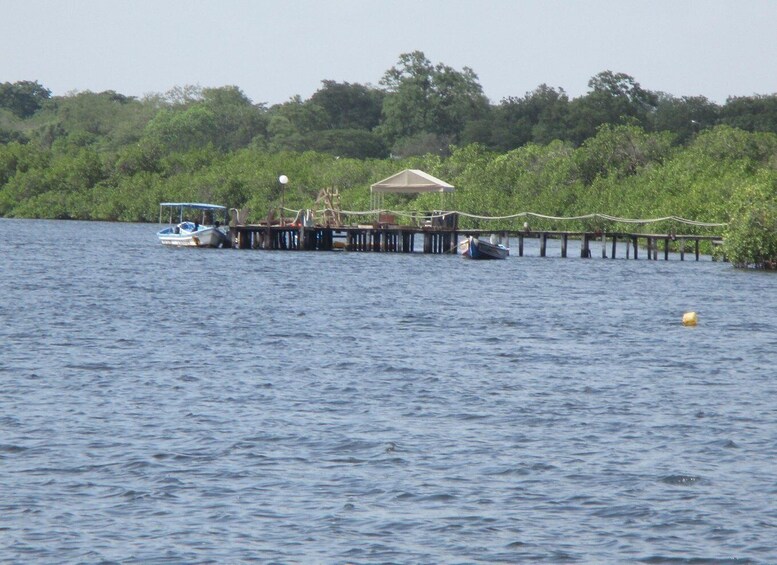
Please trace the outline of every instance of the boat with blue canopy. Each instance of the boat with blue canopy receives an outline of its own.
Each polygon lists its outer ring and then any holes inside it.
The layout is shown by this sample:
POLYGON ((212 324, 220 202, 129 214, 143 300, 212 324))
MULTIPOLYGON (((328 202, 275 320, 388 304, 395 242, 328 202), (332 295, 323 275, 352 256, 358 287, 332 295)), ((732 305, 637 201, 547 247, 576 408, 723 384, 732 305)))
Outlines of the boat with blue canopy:
POLYGON ((223 206, 203 203, 183 202, 162 202, 160 206, 160 223, 162 223, 166 211, 169 226, 157 232, 159 240, 163 245, 179 247, 223 247, 228 245, 229 241, 227 232, 228 216, 228 209, 223 206))

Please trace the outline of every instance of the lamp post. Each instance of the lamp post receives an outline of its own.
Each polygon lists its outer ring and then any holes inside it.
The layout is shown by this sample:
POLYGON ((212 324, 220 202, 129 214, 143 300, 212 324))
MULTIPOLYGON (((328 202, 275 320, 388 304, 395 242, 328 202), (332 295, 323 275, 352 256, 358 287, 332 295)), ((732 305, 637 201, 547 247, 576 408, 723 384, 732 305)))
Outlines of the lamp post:
POLYGON ((281 226, 285 225, 284 220, 284 205, 285 187, 289 180, 286 175, 280 175, 278 179, 281 186, 281 197, 280 224, 281 226))

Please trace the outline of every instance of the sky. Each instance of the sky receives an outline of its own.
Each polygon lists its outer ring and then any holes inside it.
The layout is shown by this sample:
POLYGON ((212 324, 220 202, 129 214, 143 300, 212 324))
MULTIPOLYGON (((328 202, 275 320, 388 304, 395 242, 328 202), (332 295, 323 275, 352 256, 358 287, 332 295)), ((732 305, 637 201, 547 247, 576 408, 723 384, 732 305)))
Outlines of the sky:
POLYGON ((328 80, 377 86, 384 73, 398 62, 400 54, 421 50, 433 64, 443 63, 459 71, 468 66, 475 72, 486 96, 495 104, 508 97, 521 97, 542 84, 564 89, 572 99, 587 94, 589 78, 605 70, 629 74, 645 89, 681 96, 702 96, 721 104, 729 97, 777 93, 777 0, 221 0, 0 0, 0 82, 37 81, 57 96, 76 92, 113 90, 124 95, 140 97, 188 85, 205 87, 238 86, 254 103, 279 104, 298 94, 305 101, 328 80))

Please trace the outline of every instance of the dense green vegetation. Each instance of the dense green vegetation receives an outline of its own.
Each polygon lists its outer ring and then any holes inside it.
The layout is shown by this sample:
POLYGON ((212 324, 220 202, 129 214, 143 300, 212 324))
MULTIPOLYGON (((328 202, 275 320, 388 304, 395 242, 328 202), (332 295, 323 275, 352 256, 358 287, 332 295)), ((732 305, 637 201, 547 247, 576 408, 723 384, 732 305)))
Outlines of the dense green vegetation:
MULTIPOLYGON (((588 94, 571 100, 562 89, 540 84, 534 91, 490 104, 471 69, 458 70, 428 61, 422 52, 401 55, 396 66, 385 72, 378 87, 327 81, 306 101, 297 96, 272 107, 251 102, 236 85, 217 88, 184 87, 138 99, 113 92, 80 92, 54 98, 42 84, 26 81, 0 84, 0 216, 128 221, 156 221, 159 201, 190 200, 214 202, 249 210, 249 219, 262 219, 281 202, 280 173, 292 179, 282 195, 288 208, 314 207, 320 188, 338 189, 344 210, 368 210, 369 185, 402 169, 418 167, 457 186, 457 192, 449 207, 473 214, 496 216, 528 211, 553 216, 574 216, 596 212, 627 218, 652 218, 674 215, 705 222, 726 222, 726 253, 737 266, 777 267, 777 95, 730 98, 721 106, 700 96, 680 98, 644 89, 629 75, 605 71, 591 78, 588 94)), ((384 203, 390 208, 423 211, 440 207, 435 195, 412 198, 397 196, 384 203)), ((533 226, 573 227, 532 219, 533 226)), ((668 232, 679 227, 667 224, 645 229, 668 232)), ((511 220, 486 224, 506 228, 511 220)), ((589 226, 614 230, 634 226, 589 226)))

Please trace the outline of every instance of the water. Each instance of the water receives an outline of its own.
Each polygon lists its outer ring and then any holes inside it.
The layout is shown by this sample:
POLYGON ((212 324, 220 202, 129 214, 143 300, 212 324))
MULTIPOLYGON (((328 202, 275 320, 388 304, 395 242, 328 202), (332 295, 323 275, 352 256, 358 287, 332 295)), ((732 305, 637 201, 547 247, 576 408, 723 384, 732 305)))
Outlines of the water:
POLYGON ((514 257, 502 262, 468 262, 454 256, 167 249, 156 243, 153 225, 0 220, 0 562, 267 563, 777 563, 777 423, 775 369, 777 358, 777 276, 737 270, 716 262, 578 259, 514 257), (700 325, 687 329, 679 323, 685 310, 697 311, 700 325))

